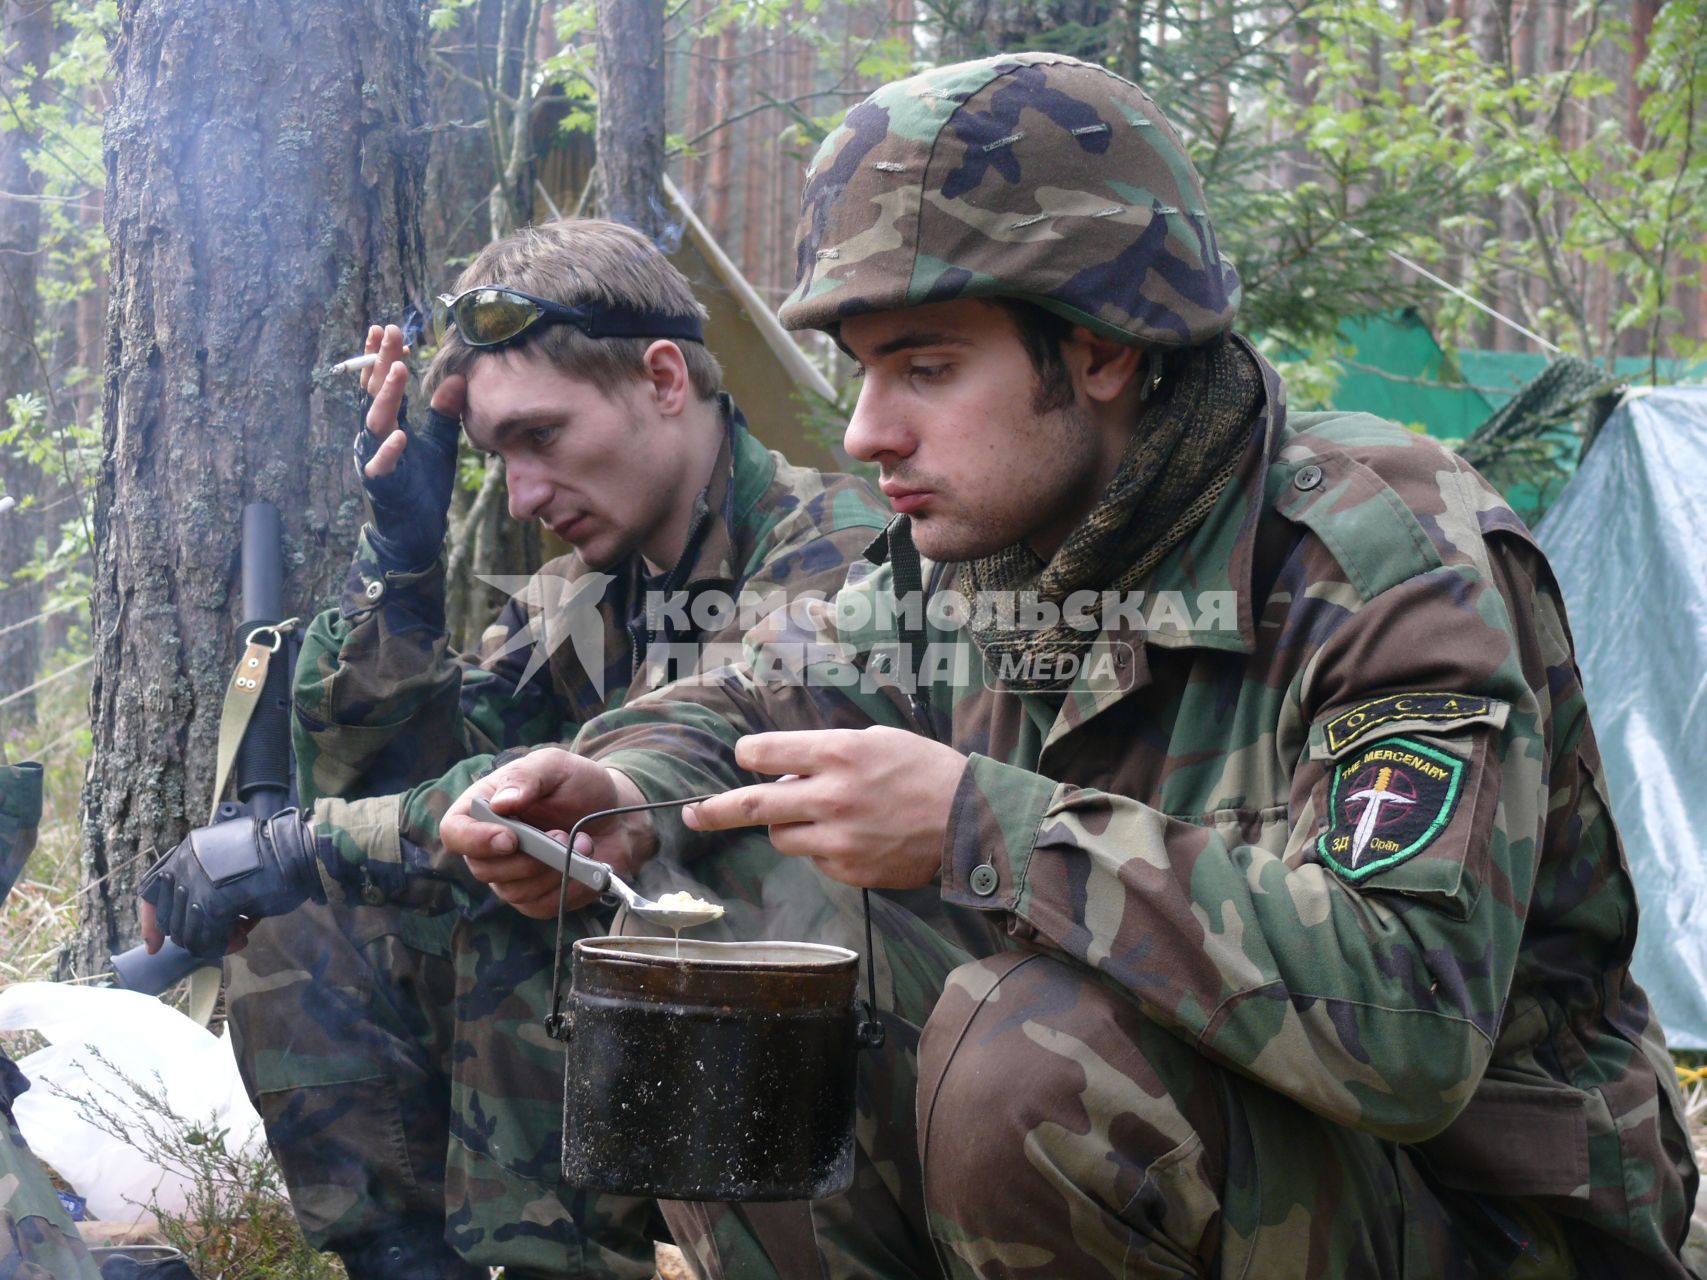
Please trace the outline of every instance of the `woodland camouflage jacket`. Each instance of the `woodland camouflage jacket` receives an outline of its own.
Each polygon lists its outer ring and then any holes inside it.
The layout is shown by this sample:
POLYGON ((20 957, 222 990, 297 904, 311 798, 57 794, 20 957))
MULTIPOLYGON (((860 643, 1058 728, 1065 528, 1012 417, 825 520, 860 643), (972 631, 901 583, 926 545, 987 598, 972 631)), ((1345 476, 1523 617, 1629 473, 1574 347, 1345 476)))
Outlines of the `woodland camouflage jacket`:
MULTIPOLYGON (((1145 618, 1108 621, 1066 696, 1016 692, 985 667, 973 643, 932 622, 932 652, 947 648, 923 719, 894 672, 914 669, 899 648, 892 560, 804 619, 774 615, 749 661, 638 700, 589 724, 576 748, 625 771, 652 800, 751 783, 732 762, 735 739, 760 729, 887 725, 935 733, 971 757, 954 800, 940 867, 943 900, 985 922, 990 947, 1043 947, 1085 965, 1199 1050, 1336 1123, 1416 1148, 1439 1183, 1475 1193, 1530 1197, 1619 1240, 1672 1275, 1696 1181, 1662 1033, 1628 968, 1638 918, 1632 883, 1611 817, 1558 587, 1526 528, 1470 466, 1423 437, 1363 415, 1286 415, 1279 378, 1265 366, 1267 393, 1246 465, 1202 526, 1157 567, 1145 618)), ((694 836, 672 817, 659 822, 664 848, 692 857, 694 836)), ((944 593, 956 579, 926 563, 944 593)))
POLYGON ((743 618, 698 611, 692 602, 736 596, 765 608, 808 592, 829 597, 889 514, 880 497, 858 478, 793 466, 752 437, 731 401, 723 398, 728 441, 699 504, 706 533, 671 574, 648 580, 638 555, 609 575, 593 571, 575 554, 553 560, 531 578, 492 580, 512 597, 482 637, 477 661, 457 660, 448 650, 443 562, 415 575, 381 572, 363 535, 340 608, 318 616, 306 633, 296 676, 294 732, 301 803, 312 806, 317 833, 337 847, 322 876, 331 899, 450 906, 453 886, 485 898, 459 858, 443 856, 436 841, 437 820, 473 779, 490 769, 495 751, 571 739, 587 719, 683 672, 669 660, 698 661, 701 643, 738 655, 743 618), (648 592, 677 605, 648 620, 640 604, 648 592), (543 650, 544 669, 530 674, 529 666, 543 650))

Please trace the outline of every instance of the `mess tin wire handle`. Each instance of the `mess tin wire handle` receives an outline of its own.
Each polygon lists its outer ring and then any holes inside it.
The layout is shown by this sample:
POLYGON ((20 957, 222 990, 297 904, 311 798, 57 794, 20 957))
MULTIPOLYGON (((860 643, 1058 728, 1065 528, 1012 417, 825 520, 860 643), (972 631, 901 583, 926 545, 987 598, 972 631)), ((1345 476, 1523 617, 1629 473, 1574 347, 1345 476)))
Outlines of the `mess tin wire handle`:
MULTIPOLYGON (((562 957, 567 891, 571 877, 565 874, 561 882, 557 914, 550 1003, 545 1025, 548 1033, 554 1038, 560 1038, 562 1023, 560 1000, 562 957)), ((585 815, 574 824, 564 842, 571 857, 575 856, 575 841, 585 825, 610 817, 630 813, 684 806, 713 798, 714 792, 690 797, 614 807, 595 811, 585 815)))
MULTIPOLYGON (((867 987, 864 1015, 856 1030, 858 1044, 868 1048, 880 1048, 885 1041, 885 1030, 876 1013, 875 960, 869 888, 861 890, 866 942, 865 962, 867 987)), ((560 1004, 564 930, 568 884, 572 878, 565 873, 560 886, 553 960, 551 995, 545 1025, 548 1034, 557 1040, 562 1038, 563 1021, 560 1004)), ((584 815, 571 828, 564 843, 571 858, 575 858, 575 840, 585 825, 607 818, 630 813, 684 806, 713 798, 716 792, 689 797, 607 808, 584 815)))

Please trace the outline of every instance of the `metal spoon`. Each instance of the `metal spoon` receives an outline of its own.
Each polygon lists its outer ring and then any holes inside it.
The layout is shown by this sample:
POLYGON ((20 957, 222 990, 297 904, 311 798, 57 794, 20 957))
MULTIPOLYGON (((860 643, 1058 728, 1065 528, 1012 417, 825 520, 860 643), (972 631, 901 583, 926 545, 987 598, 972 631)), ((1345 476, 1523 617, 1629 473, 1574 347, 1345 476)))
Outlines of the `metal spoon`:
POLYGON ((661 927, 678 930, 704 924, 721 917, 725 910, 717 904, 695 909, 665 907, 641 895, 619 878, 607 864, 576 853, 569 847, 529 824, 496 814, 484 798, 475 798, 470 805, 471 815, 477 820, 501 826, 514 833, 522 851, 579 883, 601 893, 614 892, 635 916, 661 927))

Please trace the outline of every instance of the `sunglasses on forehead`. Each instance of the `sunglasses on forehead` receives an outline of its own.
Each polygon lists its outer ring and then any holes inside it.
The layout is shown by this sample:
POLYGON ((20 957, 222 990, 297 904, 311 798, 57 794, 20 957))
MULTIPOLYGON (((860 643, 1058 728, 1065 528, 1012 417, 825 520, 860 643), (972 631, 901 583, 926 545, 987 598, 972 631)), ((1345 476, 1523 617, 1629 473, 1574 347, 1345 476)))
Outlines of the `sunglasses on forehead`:
POLYGON ((441 345, 448 330, 454 327, 462 341, 472 347, 490 347, 512 341, 539 324, 572 324, 591 338, 666 338, 679 341, 704 342, 699 320, 694 316, 672 316, 657 312, 591 302, 574 305, 561 304, 502 286, 480 286, 456 295, 439 295, 434 310, 434 333, 441 345))

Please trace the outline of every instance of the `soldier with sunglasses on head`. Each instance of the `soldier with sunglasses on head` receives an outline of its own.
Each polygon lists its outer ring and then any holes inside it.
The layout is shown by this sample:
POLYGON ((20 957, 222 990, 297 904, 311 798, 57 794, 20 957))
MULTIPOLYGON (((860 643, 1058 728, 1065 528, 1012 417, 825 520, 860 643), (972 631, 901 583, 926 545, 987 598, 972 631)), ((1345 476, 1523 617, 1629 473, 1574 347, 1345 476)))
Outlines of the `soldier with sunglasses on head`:
MULTIPOLYGON (((487 247, 439 302, 440 349, 425 376, 431 406, 420 428, 404 424, 403 333, 372 329, 364 385, 374 396, 355 454, 369 513, 340 604, 308 628, 297 670, 294 728, 302 811, 200 830, 152 870, 143 890, 145 937, 171 936, 200 955, 225 952, 237 918, 265 916, 229 963, 230 1012, 241 1063, 310 1240, 340 1253, 353 1277, 465 1277, 502 1265, 510 1276, 648 1277, 662 1227, 650 1203, 560 1185, 561 1045, 542 1034, 554 930, 508 909, 437 844, 437 816, 505 750, 572 739, 581 723, 737 644, 743 619, 694 606, 724 597, 776 603, 810 592, 832 594, 887 515, 864 483, 791 465, 749 435, 700 333, 704 313, 686 281, 643 236, 615 224, 578 219, 525 230, 487 247), (449 652, 444 547, 461 430, 475 448, 502 460, 512 518, 542 524, 575 549, 515 587, 471 658, 449 652)), ((777 858, 763 837, 732 840, 728 853, 757 881, 777 858)), ((571 932, 604 932, 609 920, 584 910, 571 932)), ((540 868, 518 854, 511 869, 523 883, 540 868)))

